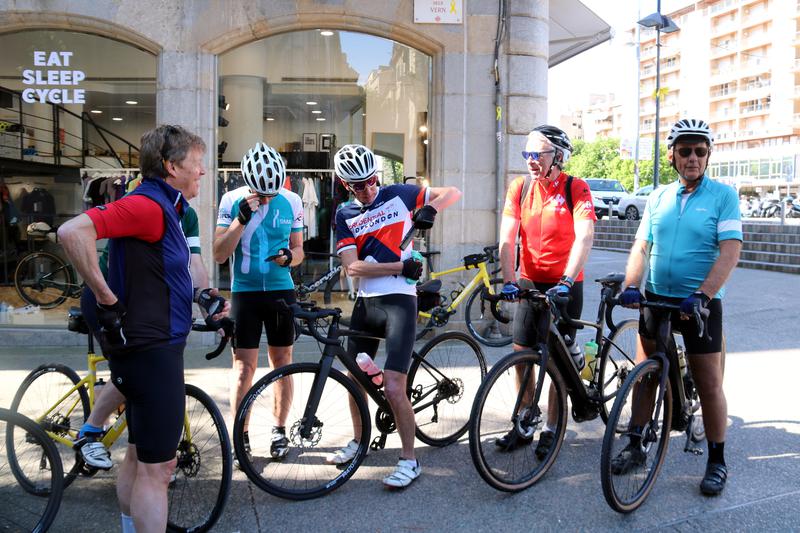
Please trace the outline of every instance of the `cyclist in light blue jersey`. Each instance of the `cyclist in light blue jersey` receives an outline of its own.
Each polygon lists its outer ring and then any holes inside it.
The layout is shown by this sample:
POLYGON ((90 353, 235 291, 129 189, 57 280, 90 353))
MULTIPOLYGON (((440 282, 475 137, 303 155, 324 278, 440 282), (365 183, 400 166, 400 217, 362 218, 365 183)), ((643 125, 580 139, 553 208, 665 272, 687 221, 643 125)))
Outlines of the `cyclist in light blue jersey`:
MULTIPOLYGON (((667 139, 668 156, 679 177, 677 181, 656 190, 649 197, 627 264, 625 287, 619 301, 627 307, 638 307, 642 297, 639 289, 648 261, 650 265, 645 294, 648 300, 665 301, 680 306, 680 312, 672 316, 673 328, 683 334, 689 364, 700 398, 709 451, 706 471, 700 486, 701 493, 711 496, 721 494, 727 481, 727 468, 724 458, 724 448, 727 418, 727 404, 723 387, 722 325, 722 302, 725 282, 738 263, 743 237, 737 194, 731 187, 712 181, 705 175, 712 147, 712 133, 705 121, 693 119, 682 119, 673 126, 667 139), (699 338, 696 323, 688 318, 699 309, 709 310, 707 330, 711 337, 699 338)), ((632 430, 631 443, 611 462, 612 473, 623 474, 645 461, 646 454, 639 445, 641 434, 632 430)), ((637 361, 654 352, 658 312, 644 307, 640 320, 641 349, 637 361)), ((634 406, 632 422, 641 410, 634 406)))
MULTIPOLYGON (((213 249, 215 262, 222 263, 231 257, 233 317, 236 323, 237 348, 233 352, 233 383, 231 389, 230 402, 233 418, 244 395, 251 386, 257 363, 260 337, 265 326, 270 364, 273 369, 291 363, 294 338, 293 316, 283 302, 294 303, 295 293, 289 267, 301 263, 304 257, 302 236, 303 222, 303 203, 298 195, 283 188, 286 177, 284 161, 276 150, 262 143, 257 143, 243 158, 241 168, 246 185, 225 194, 221 199, 213 249)), ((272 459, 281 460, 289 451, 285 430, 285 423, 292 396, 292 380, 280 380, 275 403, 271 450, 272 459)), ((245 447, 249 454, 249 436, 245 427, 244 437, 245 447)))

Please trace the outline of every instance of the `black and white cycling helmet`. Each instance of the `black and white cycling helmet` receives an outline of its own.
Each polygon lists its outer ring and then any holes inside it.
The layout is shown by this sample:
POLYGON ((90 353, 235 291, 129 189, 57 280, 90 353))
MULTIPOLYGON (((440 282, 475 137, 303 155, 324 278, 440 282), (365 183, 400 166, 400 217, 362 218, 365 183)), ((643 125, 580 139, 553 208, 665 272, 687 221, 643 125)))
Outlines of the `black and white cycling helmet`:
POLYGON ((562 155, 562 158, 560 162, 562 165, 567 162, 573 150, 573 147, 568 136, 564 131, 557 127, 549 125, 543 125, 534 128, 533 132, 538 132, 545 136, 555 148, 559 150, 562 155))
POLYGON ((242 175, 245 182, 254 193, 267 196, 276 196, 285 183, 286 170, 282 156, 273 148, 263 143, 259 142, 244 155, 241 164, 242 175))
POLYGON ((673 125, 666 140, 668 148, 672 148, 677 141, 682 137, 687 136, 705 140, 709 146, 713 146, 713 135, 709 126, 705 121, 697 119, 681 119, 673 125))
POLYGON ((334 157, 334 165, 337 176, 347 183, 355 183, 364 181, 372 177, 375 173, 376 168, 375 157, 372 151, 365 146, 358 144, 348 144, 339 149, 334 157))

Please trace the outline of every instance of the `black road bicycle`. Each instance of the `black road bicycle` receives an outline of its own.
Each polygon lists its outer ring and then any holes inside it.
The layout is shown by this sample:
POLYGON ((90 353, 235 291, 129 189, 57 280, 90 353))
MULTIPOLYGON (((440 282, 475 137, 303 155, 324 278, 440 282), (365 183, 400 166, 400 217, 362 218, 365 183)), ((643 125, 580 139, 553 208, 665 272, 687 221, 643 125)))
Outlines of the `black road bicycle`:
MULTIPOLYGON (((601 285, 601 298, 596 322, 571 319, 563 308, 569 299, 561 297, 551 298, 536 290, 520 290, 520 299, 530 299, 536 307, 537 339, 546 339, 534 348, 510 353, 493 366, 476 395, 470 419, 469 438, 472 460, 481 477, 491 486, 501 491, 516 492, 535 484, 554 463, 563 442, 567 423, 567 396, 572 400, 572 417, 577 422, 592 420, 599 415, 606 421, 609 406, 634 363, 637 343, 638 321, 632 318, 614 324, 612 314, 616 295, 624 278, 623 274, 613 274, 597 280, 601 285), (569 352, 564 338, 556 326, 562 322, 577 328, 590 327, 595 329, 595 342, 599 345, 595 369, 590 379, 584 380, 569 352), (537 450, 537 445, 549 414, 555 425, 553 440, 549 448, 537 450), (547 394, 551 384, 555 386, 555 395, 547 394), (610 330, 607 337, 604 333, 604 324, 610 330)), ((486 295, 490 301, 499 300, 500 296, 486 295)))
POLYGON ((57 307, 70 298, 79 298, 83 289, 83 284, 78 282, 76 274, 71 264, 67 263, 57 255, 48 252, 38 251, 26 255, 19 261, 14 274, 14 282, 16 290, 21 299, 29 304, 45 309, 57 307))
MULTIPOLYGON (((661 302, 642 302, 641 306, 657 310, 657 322, 656 351, 632 370, 620 388, 607 424, 602 446, 601 477, 604 496, 611 507, 622 514, 632 512, 644 502, 654 485, 667 453, 670 431, 683 431, 686 436, 684 451, 698 455, 704 453, 696 444, 706 439, 702 420, 696 413, 700 407, 699 399, 683 349, 677 344, 673 335, 670 313, 679 312, 680 306, 661 302), (634 449, 625 450, 625 454, 637 456, 623 462, 623 450, 630 446, 634 449)), ((698 326, 699 336, 706 336, 708 309, 693 316, 698 326)))
MULTIPOLYGON (((324 348, 319 362, 295 363, 274 370, 255 383, 242 400, 235 419, 233 438, 236 455, 245 474, 256 486, 275 496, 293 500, 303 500, 321 496, 338 488, 354 474, 366 456, 368 445, 373 450, 384 449, 387 434, 396 430, 395 420, 382 389, 374 385, 341 343, 346 336, 372 337, 361 332, 340 328, 341 309, 309 309, 295 303, 292 308, 296 318, 306 322, 308 331, 324 348), (275 409, 287 410, 286 430, 290 451, 282 460, 273 460, 270 455, 271 429, 275 423, 275 409), (361 437, 357 451, 351 461, 343 465, 328 464, 325 457, 353 441, 356 426, 361 429, 361 437), (377 404, 375 423, 380 435, 370 441, 372 426, 367 401, 355 381, 333 366, 337 359, 377 404), (281 387, 288 387, 292 393, 291 405, 275 405, 281 387), (329 319, 330 323, 326 337, 311 325, 320 319, 329 319), (245 452, 243 432, 248 425, 250 453, 245 452), (349 404, 352 399, 357 407, 356 423, 352 421, 349 404)), ((466 432, 472 398, 486 372, 486 364, 480 347, 470 336, 457 332, 448 332, 431 339, 421 350, 413 352, 408 378, 408 393, 415 415, 417 438, 430 446, 445 446, 454 442, 466 432)))

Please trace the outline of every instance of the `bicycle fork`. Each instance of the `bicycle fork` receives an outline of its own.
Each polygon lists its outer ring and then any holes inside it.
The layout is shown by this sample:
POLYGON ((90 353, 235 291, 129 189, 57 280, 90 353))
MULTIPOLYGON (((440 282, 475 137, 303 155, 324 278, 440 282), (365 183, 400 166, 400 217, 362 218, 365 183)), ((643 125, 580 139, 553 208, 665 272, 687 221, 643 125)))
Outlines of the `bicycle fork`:
MULTIPOLYGON (((317 411, 326 381, 330 373, 332 366, 334 357, 330 354, 323 354, 320 364, 319 372, 316 375, 313 382, 302 418, 299 422, 299 429, 298 433, 301 440, 306 442, 313 443, 318 441, 314 434, 320 432, 323 424, 316 416, 317 411)), ((329 351, 327 345, 325 351, 329 351)))
POLYGON ((524 398, 528 389, 528 385, 530 381, 533 368, 533 364, 529 365, 524 368, 519 391, 514 407, 512 418, 513 425, 517 438, 527 439, 532 437, 534 432, 542 422, 541 415, 541 411, 538 405, 540 399, 549 356, 548 350, 545 343, 540 343, 539 346, 541 356, 539 369, 536 379, 533 397, 527 405, 523 406, 524 398))

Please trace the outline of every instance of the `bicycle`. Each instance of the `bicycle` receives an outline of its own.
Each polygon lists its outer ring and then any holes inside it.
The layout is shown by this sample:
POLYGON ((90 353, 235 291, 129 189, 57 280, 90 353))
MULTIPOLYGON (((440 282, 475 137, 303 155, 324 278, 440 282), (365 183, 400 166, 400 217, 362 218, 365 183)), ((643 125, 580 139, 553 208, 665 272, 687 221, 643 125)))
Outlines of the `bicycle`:
MULTIPOLYGON (((183 431, 177 450, 177 465, 174 478, 169 487, 169 509, 168 526, 171 531, 207 531, 217 522, 225 505, 230 488, 232 473, 231 445, 224 420, 212 398, 196 386, 186 384, 186 412, 183 431)), ((84 463, 80 454, 72 449, 78 433, 94 405, 95 386, 104 384, 97 377, 97 365, 107 360, 104 356, 94 353, 94 341, 80 309, 72 308, 69 312, 68 330, 87 335, 87 374, 82 378, 70 367, 58 363, 44 364, 35 369, 23 380, 12 401, 11 410, 33 419, 57 446, 64 467, 63 484, 66 489, 78 476, 92 477, 98 471, 84 463)), ((100 440, 108 450, 118 440, 128 426, 122 405, 113 423, 100 440)), ((11 459, 10 467, 25 489, 31 492, 35 485, 24 481, 27 477, 21 463, 11 459)), ((215 331, 219 325, 193 324, 192 329, 196 331, 215 331)), ((210 358, 221 353, 228 339, 227 332, 216 350, 205 357, 210 358)), ((15 451, 16 442, 11 432, 6 432, 6 446, 15 451)), ((46 469, 48 463, 43 462, 40 468, 46 469)))
MULTIPOLYGON (((373 450, 384 449, 387 435, 397 429, 394 417, 382 390, 358 366, 353 356, 342 347, 342 338, 349 336, 369 336, 361 332, 340 328, 341 309, 304 309, 300 304, 292 304, 295 316, 306 322, 310 333, 324 346, 319 362, 295 363, 274 370, 256 382, 243 398, 235 418, 233 439, 236 455, 247 477, 257 486, 272 495, 291 500, 304 500, 318 497, 337 489, 353 475, 365 458, 368 446, 373 450), (291 452, 281 460, 269 460, 276 384, 288 378, 293 387, 293 398, 285 424, 291 452), (326 455, 344 447, 353 439, 354 427, 360 425, 362 433, 358 448, 351 462, 338 466, 325 463, 326 455), (367 402, 356 381, 377 404, 375 423, 380 435, 371 440, 371 421, 367 402), (327 336, 322 335, 310 324, 321 318, 330 319, 327 336), (358 410, 357 423, 350 418, 349 399, 354 400, 358 410), (332 365, 337 358, 352 375, 353 380, 332 365), (250 454, 245 449, 243 431, 249 423, 250 454)), ((471 398, 486 372, 486 364, 480 346, 465 333, 447 332, 432 339, 418 352, 414 351, 408 377, 408 393, 416 418, 416 437, 428 445, 440 447, 453 443, 466 432, 471 398)))
MULTIPOLYGON (((683 431, 686 435, 684 452, 700 455, 704 452, 696 445, 706 438, 701 418, 696 413, 700 407, 698 395, 682 348, 675 342, 669 313, 681 310, 680 306, 662 302, 644 302, 640 305, 659 311, 657 321, 656 351, 632 370, 620 388, 607 424, 603 440, 601 460, 601 479, 604 496, 611 507, 621 513, 629 513, 641 506, 651 491, 665 459, 668 447, 670 431, 683 431), (643 459, 641 465, 631 464, 627 471, 611 463, 626 446, 632 445, 631 436, 637 437, 643 459)), ((697 323, 700 337, 706 335, 707 309, 692 316, 697 323)))
MULTIPOLYGON (((562 445, 567 426, 567 395, 572 401, 572 418, 577 422, 591 420, 600 415, 605 422, 608 416, 608 407, 617 393, 617 386, 622 383, 634 364, 637 343, 638 321, 632 318, 614 324, 612 314, 616 295, 624 278, 623 274, 613 274, 597 280, 601 285, 601 297, 596 322, 571 319, 563 308, 569 298, 549 297, 537 290, 521 290, 519 297, 532 300, 538 310, 537 323, 538 339, 545 339, 534 348, 510 353, 495 364, 480 387, 473 404, 469 429, 469 441, 472 460, 480 476, 495 489, 510 492, 518 492, 536 483, 552 466, 562 445), (598 345, 597 362, 591 376, 582 375, 571 357, 564 338, 556 326, 562 322, 578 329, 589 327, 596 329, 594 340, 598 345), (546 453, 537 449, 537 442, 551 409, 555 414, 556 425, 553 441, 546 453), (555 401, 549 400, 547 391, 551 382, 555 388, 555 401), (604 324, 610 329, 608 336, 604 335, 604 324), (505 435, 507 445, 497 439, 505 435)), ((488 300, 495 301, 502 297, 487 295, 488 300)))
MULTIPOLYGON (((323 301, 325 305, 329 305, 331 301, 332 290, 339 281, 342 268, 341 264, 338 264, 327 271, 314 281, 309 284, 305 284, 297 281, 295 288, 296 300, 303 303, 308 303, 311 295, 323 287, 323 301)), ((302 320, 294 318, 295 330, 295 341, 299 338, 301 334, 305 334, 309 335, 302 320)), ((329 320, 321 318, 315 322, 314 327, 321 333, 326 332, 329 325, 329 320)), ((307 252, 307 254, 329 257, 335 257, 334 255, 325 253, 307 252)), ((309 302, 313 305, 315 302, 309 302)))
POLYGON ((83 288, 83 284, 77 282, 77 276, 72 266, 53 253, 42 251, 37 251, 24 256, 19 262, 14 273, 14 284, 17 292, 21 299, 29 304, 46 309, 57 307, 70 298, 80 298, 83 288))
POLYGON ((10 437, 0 440, 0 509, 4 509, 0 516, 0 531, 22 531, 43 532, 48 530, 55 518, 61 503, 63 488, 63 472, 60 456, 54 444, 40 426, 28 418, 0 407, 0 432, 10 437), (15 444, 12 446, 5 446, 9 438, 15 444), (26 498, 26 493, 35 496, 26 498), (17 468, 9 468, 13 463, 17 468))
POLYGON ((498 263, 498 245, 483 248, 483 253, 467 255, 463 259, 463 265, 435 273, 430 267, 430 254, 425 254, 428 261, 430 280, 419 285, 418 293, 439 293, 439 301, 434 303, 429 310, 419 310, 419 318, 426 323, 418 329, 416 339, 419 340, 434 328, 445 326, 461 304, 466 298, 465 324, 469 332, 478 342, 491 347, 505 346, 511 343, 513 330, 513 320, 515 304, 506 301, 498 303, 502 307, 493 314, 489 312, 489 304, 484 296, 487 292, 491 295, 499 294, 503 285, 503 279, 491 277, 499 272, 499 267, 490 272, 486 265, 498 263), (440 294, 442 277, 472 269, 479 269, 467 285, 451 292, 449 302, 440 294))

